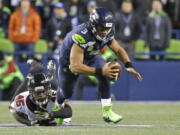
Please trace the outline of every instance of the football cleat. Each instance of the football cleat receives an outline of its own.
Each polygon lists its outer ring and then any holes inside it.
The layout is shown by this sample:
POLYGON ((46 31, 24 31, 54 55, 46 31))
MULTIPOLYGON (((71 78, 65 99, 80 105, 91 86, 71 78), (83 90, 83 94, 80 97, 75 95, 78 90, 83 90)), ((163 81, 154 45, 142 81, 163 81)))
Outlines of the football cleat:
POLYGON ((103 117, 104 121, 110 123, 110 122, 117 123, 123 119, 123 117, 122 116, 117 114, 112 111, 112 106, 111 105, 109 106, 104 106, 102 109, 103 113, 103 117))
POLYGON ((62 124, 62 125, 67 126, 71 124, 71 122, 72 118, 64 118, 62 124))

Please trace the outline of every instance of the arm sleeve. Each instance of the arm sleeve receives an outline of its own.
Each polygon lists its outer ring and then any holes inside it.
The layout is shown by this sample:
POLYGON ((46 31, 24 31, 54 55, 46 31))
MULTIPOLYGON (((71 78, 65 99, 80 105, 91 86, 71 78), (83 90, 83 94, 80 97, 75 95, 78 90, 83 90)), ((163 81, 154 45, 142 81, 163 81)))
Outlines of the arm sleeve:
POLYGON ((51 115, 51 118, 68 118, 72 117, 72 110, 70 106, 71 105, 65 104, 65 106, 59 110, 57 111, 52 111, 50 115, 51 115))
POLYGON ((85 37, 80 34, 75 33, 77 34, 72 35, 72 39, 76 45, 77 44, 81 49, 85 50, 88 46, 86 39, 84 38, 85 37))

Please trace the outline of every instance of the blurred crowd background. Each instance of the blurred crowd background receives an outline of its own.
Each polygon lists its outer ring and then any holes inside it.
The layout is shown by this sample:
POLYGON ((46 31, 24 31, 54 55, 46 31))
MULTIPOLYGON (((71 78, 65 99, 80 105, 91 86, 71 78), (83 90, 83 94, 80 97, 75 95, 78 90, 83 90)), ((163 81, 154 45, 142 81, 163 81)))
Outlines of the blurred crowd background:
MULTIPOLYGON (((132 60, 149 60, 153 61, 176 60, 180 60, 180 0, 0 0, 0 89, 7 89, 17 87, 19 83, 23 80, 23 76, 16 63, 26 62, 30 58, 34 58, 40 62, 44 57, 48 59, 58 59, 57 53, 62 44, 63 40, 67 33, 80 24, 87 21, 92 10, 97 7, 105 7, 112 11, 115 21, 116 38, 127 52, 132 60)), ((106 47, 102 51, 102 57, 108 60, 116 59, 114 55, 106 47)), ((6 95, 13 95, 12 90, 9 90, 9 94, 5 92, 6 95)), ((4 96, 10 99, 10 96, 4 96)), ((82 89, 81 87, 76 89, 82 89)), ((79 100, 81 95, 79 94, 79 100)), ((81 83, 84 78, 82 78, 81 83)))
MULTIPOLYGON (((34 52, 38 47, 39 42, 39 51, 45 50, 48 52, 52 52, 56 50, 62 43, 63 39, 68 32, 78 25, 89 20, 89 15, 94 8, 99 7, 105 7, 111 10, 114 15, 115 19, 116 38, 127 51, 131 58, 134 58, 134 52, 137 51, 139 46, 139 51, 145 50, 156 51, 160 52, 158 59, 154 53, 149 57, 153 60, 164 60, 163 51, 169 48, 171 44, 170 41, 171 38, 178 39, 180 38, 180 0, 0 0, 0 38, 8 39, 13 45, 13 49, 15 52, 22 51, 27 51, 34 52)), ((26 60, 25 55, 24 58, 19 56, 16 60, 21 61, 26 60)), ((0 44, 1 47, 6 45, 0 44)))

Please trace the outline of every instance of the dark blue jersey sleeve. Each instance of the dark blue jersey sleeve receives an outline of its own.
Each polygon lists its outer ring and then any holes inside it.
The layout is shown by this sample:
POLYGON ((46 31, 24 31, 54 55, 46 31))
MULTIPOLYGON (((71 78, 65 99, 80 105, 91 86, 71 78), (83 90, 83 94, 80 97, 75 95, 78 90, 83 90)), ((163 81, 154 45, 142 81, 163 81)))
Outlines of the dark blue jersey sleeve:
POLYGON ((74 42, 75 43, 81 48, 84 50, 88 47, 88 39, 87 41, 88 37, 87 39, 88 33, 87 29, 83 29, 83 30, 77 32, 72 35, 72 39, 74 42))

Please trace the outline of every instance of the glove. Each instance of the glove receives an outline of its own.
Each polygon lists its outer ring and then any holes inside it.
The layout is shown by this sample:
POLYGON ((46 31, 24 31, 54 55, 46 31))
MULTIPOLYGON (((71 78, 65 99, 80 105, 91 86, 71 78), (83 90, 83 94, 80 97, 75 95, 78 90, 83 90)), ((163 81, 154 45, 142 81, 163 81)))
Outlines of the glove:
POLYGON ((36 111, 34 112, 35 116, 35 119, 38 120, 43 120, 50 119, 50 115, 51 116, 49 112, 41 111, 36 111))

